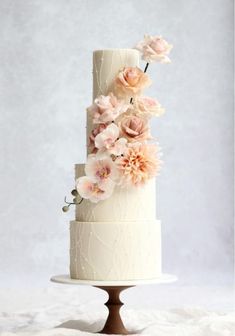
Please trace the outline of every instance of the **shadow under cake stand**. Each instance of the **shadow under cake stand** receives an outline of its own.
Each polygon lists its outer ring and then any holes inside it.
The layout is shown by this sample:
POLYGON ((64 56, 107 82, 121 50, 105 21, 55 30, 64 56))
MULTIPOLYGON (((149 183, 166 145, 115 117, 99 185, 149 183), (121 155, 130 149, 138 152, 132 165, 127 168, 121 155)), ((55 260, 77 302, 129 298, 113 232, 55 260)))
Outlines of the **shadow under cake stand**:
POLYGON ((105 334, 109 334, 130 335, 131 333, 127 331, 122 321, 120 314, 120 309, 123 304, 120 298, 120 294, 122 291, 137 285, 156 284, 164 284, 173 282, 177 280, 177 278, 175 275, 167 274, 163 274, 157 278, 152 279, 148 280, 140 280, 118 281, 101 281, 85 280, 71 279, 69 275, 57 275, 52 277, 50 281, 62 284, 81 285, 90 285, 106 291, 108 295, 108 301, 104 304, 108 307, 109 312, 104 328, 97 333, 105 334))

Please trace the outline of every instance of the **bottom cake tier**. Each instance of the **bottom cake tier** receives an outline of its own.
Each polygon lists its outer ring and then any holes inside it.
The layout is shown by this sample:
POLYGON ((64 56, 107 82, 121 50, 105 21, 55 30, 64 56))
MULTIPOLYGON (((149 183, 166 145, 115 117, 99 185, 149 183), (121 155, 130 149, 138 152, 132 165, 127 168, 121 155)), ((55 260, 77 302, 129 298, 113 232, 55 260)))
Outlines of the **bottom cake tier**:
POLYGON ((91 280, 125 280, 148 279, 156 278, 161 275, 161 223, 158 219, 151 221, 145 221, 105 222, 86 222, 70 221, 70 275, 72 279, 91 280))

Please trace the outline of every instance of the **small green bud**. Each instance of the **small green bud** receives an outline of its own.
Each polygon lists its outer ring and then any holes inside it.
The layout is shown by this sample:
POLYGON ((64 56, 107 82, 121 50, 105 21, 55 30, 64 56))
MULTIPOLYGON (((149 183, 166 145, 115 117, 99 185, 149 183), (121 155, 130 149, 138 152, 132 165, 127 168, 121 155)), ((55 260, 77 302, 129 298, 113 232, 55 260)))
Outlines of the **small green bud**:
POLYGON ((71 192, 71 193, 73 196, 77 196, 78 194, 77 190, 75 189, 74 188, 71 192))
POLYGON ((63 212, 67 212, 69 210, 69 206, 63 206, 62 210, 63 212))

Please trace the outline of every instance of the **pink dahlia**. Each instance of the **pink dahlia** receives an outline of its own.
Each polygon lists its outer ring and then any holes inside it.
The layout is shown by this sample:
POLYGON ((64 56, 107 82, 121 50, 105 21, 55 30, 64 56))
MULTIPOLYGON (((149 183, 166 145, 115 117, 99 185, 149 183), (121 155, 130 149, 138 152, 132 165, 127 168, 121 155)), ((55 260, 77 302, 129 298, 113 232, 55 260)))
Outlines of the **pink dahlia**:
POLYGON ((120 174, 121 180, 121 185, 126 186, 131 185, 138 186, 144 184, 148 180, 152 178, 158 174, 160 168, 161 162, 158 156, 158 147, 154 144, 146 144, 136 143, 130 145, 124 155, 115 161, 117 165, 120 174))

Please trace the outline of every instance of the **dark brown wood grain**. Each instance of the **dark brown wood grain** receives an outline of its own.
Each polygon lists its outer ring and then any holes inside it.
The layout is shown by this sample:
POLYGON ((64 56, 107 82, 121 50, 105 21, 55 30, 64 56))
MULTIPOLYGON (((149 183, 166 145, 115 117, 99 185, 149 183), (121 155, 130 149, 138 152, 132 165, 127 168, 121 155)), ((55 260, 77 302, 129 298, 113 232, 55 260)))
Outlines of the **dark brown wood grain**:
POLYGON ((130 334, 126 329, 122 321, 120 314, 120 308, 121 308, 123 304, 121 300, 120 299, 120 293, 124 290, 134 286, 95 286, 105 291, 106 291, 109 297, 107 302, 104 304, 108 307, 109 312, 104 328, 98 333, 107 334, 131 335, 130 334))

